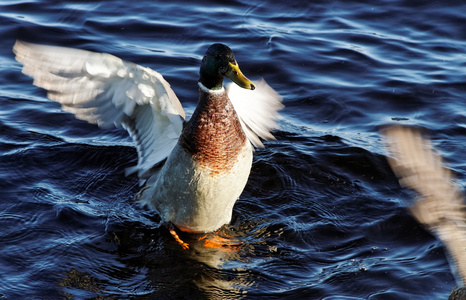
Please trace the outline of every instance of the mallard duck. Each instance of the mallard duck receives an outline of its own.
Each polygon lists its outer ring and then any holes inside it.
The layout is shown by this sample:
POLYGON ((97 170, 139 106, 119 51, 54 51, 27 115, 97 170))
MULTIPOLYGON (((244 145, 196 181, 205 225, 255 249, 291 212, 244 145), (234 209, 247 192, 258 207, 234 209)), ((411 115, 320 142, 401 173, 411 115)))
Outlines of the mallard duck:
POLYGON ((116 126, 125 128, 136 144, 138 155, 138 164, 129 169, 128 173, 136 172, 144 185, 137 197, 140 202, 159 213, 163 221, 174 225, 182 231, 193 232, 213 232, 231 221, 233 207, 245 187, 251 170, 254 147, 263 147, 261 140, 273 139, 271 131, 277 127, 278 112, 282 107, 281 98, 264 80, 253 83, 241 73, 232 51, 228 46, 217 43, 210 46, 202 60, 200 68, 198 105, 189 121, 185 121, 185 113, 180 102, 168 83, 158 72, 120 59, 112 55, 62 47, 40 45, 17 41, 13 48, 17 60, 24 65, 22 72, 34 78, 34 84, 47 90, 49 98, 60 103, 63 110, 73 113, 78 118, 105 128, 116 126), (223 86, 224 76, 230 78, 236 85, 230 84, 226 90, 223 86))

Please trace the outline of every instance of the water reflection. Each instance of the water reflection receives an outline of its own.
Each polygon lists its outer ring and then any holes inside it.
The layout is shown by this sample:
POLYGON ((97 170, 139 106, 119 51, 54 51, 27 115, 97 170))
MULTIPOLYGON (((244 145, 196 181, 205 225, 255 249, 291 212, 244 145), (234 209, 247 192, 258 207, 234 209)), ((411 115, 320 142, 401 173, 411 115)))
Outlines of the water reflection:
MULTIPOLYGON (((224 299, 239 299, 244 297, 247 293, 248 287, 255 285, 257 278, 248 268, 248 263, 250 263, 254 256, 264 251, 275 251, 273 246, 267 244, 266 237, 270 235, 268 227, 256 226, 250 224, 235 225, 225 226, 217 232, 201 236, 197 235, 183 236, 190 246, 189 250, 184 252, 186 259, 199 263, 206 268, 193 281, 199 290, 212 297, 224 299)), ((273 233, 279 236, 282 232, 278 231, 273 233)))
POLYGON ((238 299, 244 298, 250 288, 257 285, 258 276, 248 267, 255 255, 259 256, 266 252, 273 252, 277 249, 266 241, 271 235, 280 236, 282 230, 271 230, 264 224, 253 224, 249 221, 242 224, 225 226, 217 232, 206 235, 179 233, 181 239, 189 244, 189 249, 183 249, 173 238, 165 226, 161 225, 157 228, 143 227, 139 224, 126 224, 122 229, 120 224, 115 223, 116 228, 111 229, 106 236, 92 242, 91 248, 99 252, 97 257, 107 256, 108 261, 101 266, 93 269, 81 270, 73 268, 63 274, 58 283, 59 293, 68 299, 81 295, 88 297, 99 297, 110 294, 116 290, 120 293, 126 288, 122 286, 114 287, 115 282, 126 282, 125 286, 136 296, 162 296, 166 298, 176 298, 188 295, 193 298, 238 299), (109 264, 119 260, 122 266, 113 266, 109 271, 109 264))
POLYGON ((76 289, 87 292, 89 294, 85 297, 100 295, 104 290, 99 283, 90 275, 72 268, 69 272, 67 272, 58 285, 61 289, 61 295, 65 297, 65 299, 72 299, 74 298, 73 294, 71 290, 76 289))

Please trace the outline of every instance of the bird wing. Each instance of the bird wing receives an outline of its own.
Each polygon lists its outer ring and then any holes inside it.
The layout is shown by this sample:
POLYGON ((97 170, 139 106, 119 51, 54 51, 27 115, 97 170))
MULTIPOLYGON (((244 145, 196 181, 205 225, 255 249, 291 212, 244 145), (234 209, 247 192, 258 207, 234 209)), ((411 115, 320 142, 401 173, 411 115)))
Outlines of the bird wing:
POLYGON ((441 157, 435 153, 429 140, 423 138, 419 131, 411 128, 395 126, 384 131, 386 146, 393 157, 388 157, 388 161, 395 174, 399 177, 400 184, 414 190, 421 196, 410 209, 415 218, 436 234, 446 246, 450 255, 450 265, 457 281, 458 286, 464 286, 466 282, 466 213, 464 199, 457 185, 453 184, 452 172, 443 166, 441 157))
POLYGON ((136 143, 138 154, 138 164, 128 170, 129 174, 136 171, 141 178, 146 178, 150 169, 168 156, 175 145, 181 133, 185 116, 184 111, 178 99, 168 83, 159 73, 152 70, 132 63, 126 62, 112 55, 62 47, 40 45, 17 41, 13 48, 17 61, 23 64, 23 73, 34 78, 34 84, 47 90, 49 98, 60 103, 63 110, 73 113, 77 118, 97 125, 102 128, 117 127, 124 127, 136 143))
POLYGON ((271 133, 271 131, 278 128, 277 121, 280 117, 278 111, 285 107, 282 103, 282 97, 277 93, 262 79, 254 83, 256 87, 255 90, 248 90, 231 83, 227 85, 226 89, 228 96, 234 107, 238 115, 244 132, 251 143, 256 147, 264 147, 260 139, 269 140, 275 139, 271 133))

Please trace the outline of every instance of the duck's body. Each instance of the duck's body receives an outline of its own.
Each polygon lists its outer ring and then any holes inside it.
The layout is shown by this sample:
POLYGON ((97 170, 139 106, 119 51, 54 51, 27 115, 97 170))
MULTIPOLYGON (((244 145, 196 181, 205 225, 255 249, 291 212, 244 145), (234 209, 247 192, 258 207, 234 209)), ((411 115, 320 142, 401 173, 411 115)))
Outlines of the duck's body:
POLYGON ((201 86, 199 104, 190 120, 185 126, 178 142, 162 168, 154 184, 148 183, 148 187, 141 194, 140 200, 160 213, 163 219, 169 220, 182 230, 197 232, 208 232, 213 231, 230 222, 233 206, 245 187, 251 169, 253 149, 242 129, 239 119, 224 89, 217 91, 210 91, 201 86))
POLYGON ((264 81, 258 83, 258 89, 250 95, 232 87, 227 90, 223 89, 223 79, 226 75, 242 88, 252 91, 257 87, 241 73, 231 50, 226 45, 216 44, 209 47, 202 61, 200 72, 198 105, 189 122, 184 121, 185 115, 179 100, 160 74, 147 68, 125 62, 111 55, 66 48, 39 45, 17 42, 14 47, 17 60, 24 64, 23 72, 35 78, 33 83, 50 91, 48 97, 61 103, 64 110, 72 112, 78 118, 103 127, 122 125, 136 142, 139 156, 138 164, 129 171, 138 173, 145 186, 137 197, 142 203, 157 210, 164 221, 172 223, 182 230, 193 232, 211 232, 230 222, 234 204, 244 189, 249 175, 252 163, 253 146, 263 146, 259 138, 272 139, 270 131, 276 127, 277 111, 282 108, 281 99, 264 81))

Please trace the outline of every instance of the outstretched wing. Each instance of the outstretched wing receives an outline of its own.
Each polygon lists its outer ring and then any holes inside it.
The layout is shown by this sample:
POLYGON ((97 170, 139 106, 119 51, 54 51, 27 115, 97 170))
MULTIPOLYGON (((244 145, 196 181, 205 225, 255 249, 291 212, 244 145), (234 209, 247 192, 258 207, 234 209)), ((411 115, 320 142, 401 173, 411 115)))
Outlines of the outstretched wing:
POLYGON ((137 166, 130 168, 129 173, 137 171, 140 178, 145 178, 152 167, 166 158, 172 150, 180 136, 185 116, 183 109, 178 99, 168 83, 159 73, 152 70, 132 63, 126 62, 112 55, 62 47, 40 45, 17 41, 13 48, 17 60, 24 65, 23 73, 34 78, 34 84, 47 90, 49 98, 61 103, 63 110, 73 113, 79 119, 84 120, 104 128, 115 126, 125 128, 136 143, 139 157, 137 166))
POLYGON ((256 147, 264 147, 260 139, 271 140, 274 138, 271 132, 278 127, 277 122, 280 117, 278 111, 285 107, 282 103, 282 97, 277 93, 262 79, 254 83, 256 87, 255 90, 248 90, 231 83, 227 85, 226 91, 239 117, 243 129, 250 142, 256 147))
POLYGON ((410 209, 417 220, 425 225, 439 237, 446 246, 451 256, 450 265, 457 281, 457 286, 464 287, 466 282, 466 213, 464 199, 458 187, 454 184, 450 170, 444 167, 440 156, 435 153, 429 140, 423 138, 418 130, 406 127, 397 126, 386 129, 384 132, 386 145, 392 157, 388 158, 389 163, 394 172, 399 178, 401 185, 416 191, 421 196, 410 209))

